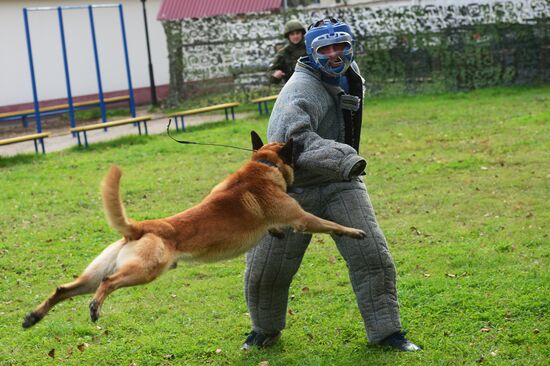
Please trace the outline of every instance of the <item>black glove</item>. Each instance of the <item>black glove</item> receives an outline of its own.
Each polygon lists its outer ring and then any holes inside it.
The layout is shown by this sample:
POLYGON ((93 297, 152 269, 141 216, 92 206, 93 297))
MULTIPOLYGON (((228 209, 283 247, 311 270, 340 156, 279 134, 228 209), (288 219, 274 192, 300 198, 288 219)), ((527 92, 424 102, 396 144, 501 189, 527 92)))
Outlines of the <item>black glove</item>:
POLYGON ((350 178, 352 177, 356 177, 361 175, 365 175, 365 169, 367 164, 365 160, 361 160, 354 164, 349 174, 350 178))

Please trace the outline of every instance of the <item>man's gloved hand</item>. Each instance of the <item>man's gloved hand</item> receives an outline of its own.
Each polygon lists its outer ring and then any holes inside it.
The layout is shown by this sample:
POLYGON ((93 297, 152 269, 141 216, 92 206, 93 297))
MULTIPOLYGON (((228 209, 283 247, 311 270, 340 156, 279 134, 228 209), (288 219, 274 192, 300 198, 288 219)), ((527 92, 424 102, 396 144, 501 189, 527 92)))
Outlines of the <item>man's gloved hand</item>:
POLYGON ((365 171, 367 164, 365 160, 361 160, 356 163, 355 163, 350 172, 350 178, 355 177, 366 174, 365 171))

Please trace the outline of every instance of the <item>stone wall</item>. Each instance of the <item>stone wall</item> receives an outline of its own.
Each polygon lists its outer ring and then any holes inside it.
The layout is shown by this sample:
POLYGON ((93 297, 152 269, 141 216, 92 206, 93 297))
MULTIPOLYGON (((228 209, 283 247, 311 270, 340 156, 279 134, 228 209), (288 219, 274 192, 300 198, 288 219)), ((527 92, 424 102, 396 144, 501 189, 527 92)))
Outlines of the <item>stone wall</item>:
MULTIPOLYGON (((529 26, 543 22, 542 32, 546 32, 550 11, 550 3, 545 0, 516 0, 479 4, 472 4, 461 6, 414 6, 392 7, 375 9, 363 6, 328 8, 293 11, 286 15, 291 18, 299 18, 305 25, 329 15, 342 19, 349 23, 354 31, 357 42, 356 52, 359 57, 377 49, 390 49, 403 46, 404 38, 411 48, 418 35, 422 35, 422 47, 436 47, 445 42, 446 33, 451 29, 472 29, 481 25, 510 24, 529 26)), ((181 22, 182 30, 183 72, 185 82, 233 77, 239 85, 258 85, 275 52, 275 47, 284 42, 281 34, 284 21, 283 13, 261 13, 235 16, 224 16, 191 20, 181 22)), ((540 36, 547 39, 548 34, 540 36)))

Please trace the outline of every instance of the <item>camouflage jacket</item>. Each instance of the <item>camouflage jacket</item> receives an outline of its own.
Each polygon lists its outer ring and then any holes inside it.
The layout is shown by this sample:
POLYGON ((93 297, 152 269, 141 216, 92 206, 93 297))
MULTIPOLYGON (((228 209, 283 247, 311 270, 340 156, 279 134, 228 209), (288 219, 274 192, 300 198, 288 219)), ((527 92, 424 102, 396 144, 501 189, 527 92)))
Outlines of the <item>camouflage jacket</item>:
POLYGON ((301 57, 306 55, 305 44, 303 40, 301 43, 295 44, 289 43, 279 50, 276 55, 268 70, 268 77, 270 82, 276 84, 283 80, 286 82, 291 77, 294 72, 297 60, 301 57), (285 74, 282 79, 278 79, 273 77, 272 75, 275 70, 282 70, 285 74))

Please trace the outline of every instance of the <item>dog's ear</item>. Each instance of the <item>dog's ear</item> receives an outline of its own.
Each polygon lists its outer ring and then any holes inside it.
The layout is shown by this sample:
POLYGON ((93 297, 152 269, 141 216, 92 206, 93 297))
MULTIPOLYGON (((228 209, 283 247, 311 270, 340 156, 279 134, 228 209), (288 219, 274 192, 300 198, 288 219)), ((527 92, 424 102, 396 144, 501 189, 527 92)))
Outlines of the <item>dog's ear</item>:
POLYGON ((293 145, 293 157, 292 155, 293 161, 293 166, 296 170, 297 166, 297 162, 300 156, 304 150, 304 146, 303 143, 298 142, 294 142, 293 145))
POLYGON ((255 131, 251 131, 251 136, 252 146, 253 150, 258 150, 264 145, 260 137, 255 131))
POLYGON ((279 157, 282 159, 284 163, 290 166, 293 166, 294 161, 293 160, 293 140, 292 138, 288 140, 288 141, 281 149, 278 153, 279 157))

